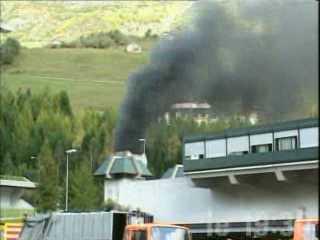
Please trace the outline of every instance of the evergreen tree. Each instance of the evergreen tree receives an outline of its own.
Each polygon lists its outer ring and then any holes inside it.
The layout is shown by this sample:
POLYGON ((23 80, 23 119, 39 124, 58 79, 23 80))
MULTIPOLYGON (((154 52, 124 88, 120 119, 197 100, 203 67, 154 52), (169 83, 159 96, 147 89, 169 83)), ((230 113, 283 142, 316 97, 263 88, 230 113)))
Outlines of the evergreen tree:
POLYGON ((14 164, 13 163, 11 156, 10 152, 9 154, 8 152, 5 156, 3 161, 1 161, 0 172, 3 175, 15 175, 17 170, 14 164))
POLYGON ((60 192, 59 194, 58 167, 56 160, 53 157, 53 153, 47 140, 42 147, 39 155, 40 165, 40 180, 38 190, 38 199, 39 197, 38 206, 39 210, 44 211, 51 211, 56 209, 59 198, 60 192))
POLYGON ((72 110, 72 109, 68 95, 66 91, 61 91, 58 95, 58 106, 61 112, 66 115, 71 116, 73 115, 72 110))
POLYGON ((90 164, 88 160, 82 160, 78 166, 74 169, 71 175, 70 184, 70 209, 77 210, 86 211, 95 209, 99 206, 100 198, 98 186, 92 174, 90 164))

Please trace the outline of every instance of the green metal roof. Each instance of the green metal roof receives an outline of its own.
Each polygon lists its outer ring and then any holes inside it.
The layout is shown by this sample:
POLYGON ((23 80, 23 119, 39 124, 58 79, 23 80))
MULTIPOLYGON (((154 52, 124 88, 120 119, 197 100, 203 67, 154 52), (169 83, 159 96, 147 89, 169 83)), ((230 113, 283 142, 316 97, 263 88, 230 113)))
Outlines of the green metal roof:
POLYGON ((136 168, 132 158, 128 157, 121 157, 123 158, 118 158, 114 160, 114 162, 110 171, 110 174, 127 174, 138 175, 138 171, 136 168))
POLYGON ((111 160, 110 157, 107 157, 104 161, 94 173, 95 176, 101 176, 101 175, 105 176, 107 172, 110 161, 111 160))
POLYGON ((135 161, 136 165, 141 176, 152 176, 152 174, 146 166, 140 161, 135 161))
POLYGON ((207 134, 188 136, 184 137, 184 142, 191 142, 205 140, 216 139, 228 137, 233 137, 240 136, 248 134, 257 134, 270 132, 275 131, 282 131, 302 128, 315 127, 319 126, 319 118, 305 118, 307 119, 302 119, 290 121, 275 122, 275 123, 264 125, 256 125, 244 128, 235 128, 227 129, 223 131, 213 134, 207 134))
POLYGON ((184 166, 179 166, 177 172, 176 173, 176 177, 183 177, 184 175, 184 166))
POLYGON ((184 169, 183 165, 180 165, 178 164, 173 167, 168 169, 167 170, 167 171, 163 174, 161 178, 165 179, 166 178, 172 178, 183 177, 184 175, 184 169))
POLYGON ((163 174, 161 178, 171 178, 173 174, 175 168, 173 167, 168 169, 167 170, 164 174, 163 174))
POLYGON ((99 176, 103 176, 116 174, 139 175, 143 177, 148 177, 152 176, 152 174, 148 169, 141 161, 134 158, 134 156, 126 156, 120 157, 118 156, 113 159, 110 157, 106 158, 105 160, 99 167, 95 172, 94 175, 99 176))

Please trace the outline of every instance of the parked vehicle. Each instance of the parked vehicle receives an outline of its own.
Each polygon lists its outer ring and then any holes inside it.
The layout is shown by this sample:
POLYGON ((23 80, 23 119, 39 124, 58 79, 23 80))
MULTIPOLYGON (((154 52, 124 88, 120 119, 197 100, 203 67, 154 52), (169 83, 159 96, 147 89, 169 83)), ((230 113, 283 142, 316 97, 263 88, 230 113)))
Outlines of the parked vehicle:
POLYGON ((294 236, 293 240, 319 240, 319 219, 299 219, 295 221, 294 230, 294 236))
POLYGON ((173 225, 163 225, 153 223, 153 216, 146 213, 136 212, 118 212, 113 211, 109 212, 94 212, 72 213, 53 213, 49 215, 40 215, 27 218, 26 220, 19 239, 24 240, 90 240, 148 240, 190 240, 190 234, 187 228, 173 225))
POLYGON ((126 226, 123 240, 191 240, 191 236, 188 228, 183 227, 174 225, 166 224, 160 224, 150 223, 148 224, 133 224, 126 226))

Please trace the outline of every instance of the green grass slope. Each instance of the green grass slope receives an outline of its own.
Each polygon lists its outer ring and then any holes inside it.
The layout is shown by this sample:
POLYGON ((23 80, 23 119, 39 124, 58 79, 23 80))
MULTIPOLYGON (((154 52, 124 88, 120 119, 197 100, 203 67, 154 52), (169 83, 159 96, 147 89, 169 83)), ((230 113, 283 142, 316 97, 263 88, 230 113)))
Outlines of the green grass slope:
POLYGON ((72 105, 78 110, 87 107, 92 107, 98 109, 109 107, 117 108, 121 102, 126 90, 126 83, 129 75, 148 61, 148 51, 144 51, 139 54, 128 54, 122 48, 104 49, 59 49, 33 48, 35 49, 23 49, 12 65, 4 68, 1 74, 1 78, 2 84, 13 90, 24 89, 30 88, 32 91, 37 92, 47 87, 52 91, 67 90, 70 96, 72 105))

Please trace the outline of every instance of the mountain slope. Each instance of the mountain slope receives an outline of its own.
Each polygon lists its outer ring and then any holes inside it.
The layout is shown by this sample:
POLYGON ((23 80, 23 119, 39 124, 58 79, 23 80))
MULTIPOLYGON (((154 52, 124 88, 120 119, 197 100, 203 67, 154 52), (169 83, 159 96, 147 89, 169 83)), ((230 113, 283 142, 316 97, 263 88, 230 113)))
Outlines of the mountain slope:
POLYGON ((150 29, 153 34, 159 35, 170 30, 178 23, 183 12, 191 6, 190 1, 10 1, 1 1, 1 20, 13 30, 13 32, 5 35, 17 38, 24 46, 35 47, 43 46, 55 40, 70 41, 78 38, 83 35, 87 35, 94 32, 107 31, 117 29, 126 34, 138 36, 142 36, 150 29))

